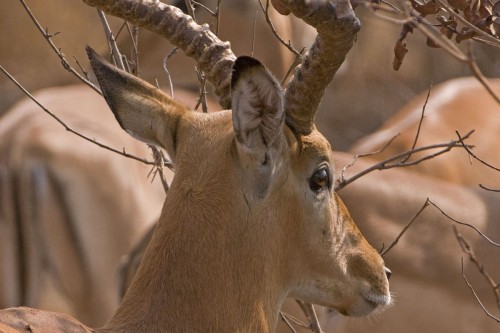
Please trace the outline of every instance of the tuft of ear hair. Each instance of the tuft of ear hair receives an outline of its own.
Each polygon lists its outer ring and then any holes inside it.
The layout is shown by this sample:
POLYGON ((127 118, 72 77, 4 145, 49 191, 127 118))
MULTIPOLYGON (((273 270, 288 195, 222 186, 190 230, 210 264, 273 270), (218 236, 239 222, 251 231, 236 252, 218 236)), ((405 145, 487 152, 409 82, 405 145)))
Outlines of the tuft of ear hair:
POLYGON ((233 66, 233 70, 231 82, 232 96, 233 125, 238 142, 251 149, 269 147, 273 144, 275 140, 281 131, 284 120, 284 96, 283 91, 279 83, 267 69, 267 68, 256 59, 246 56, 238 57, 233 66))

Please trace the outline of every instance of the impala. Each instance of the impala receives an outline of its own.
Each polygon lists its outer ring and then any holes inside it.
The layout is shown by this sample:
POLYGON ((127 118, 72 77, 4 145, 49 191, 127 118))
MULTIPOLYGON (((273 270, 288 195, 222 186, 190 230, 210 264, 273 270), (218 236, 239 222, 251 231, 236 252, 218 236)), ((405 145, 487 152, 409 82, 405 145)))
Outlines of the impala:
MULTIPOLYGON (((327 332, 385 332, 402 331, 410 333, 417 332, 481 333, 497 331, 498 324, 486 316, 462 278, 460 259, 463 255, 453 233, 450 220, 433 207, 428 207, 395 248, 385 257, 395 274, 392 284, 396 297, 396 304, 385 312, 381 320, 371 321, 352 321, 324 308, 317 308, 321 326, 327 332)), ((477 184, 482 183, 495 187, 499 186, 497 171, 486 167, 477 161, 470 163, 464 150, 459 149, 424 163, 402 169, 385 171, 364 176, 341 190, 339 194, 350 208, 350 212, 371 243, 381 247, 391 242, 429 198, 455 219, 475 225, 497 241, 500 234, 497 218, 500 214, 498 194, 478 189, 477 184), (367 206, 358 202, 371 202, 367 206)), ((473 78, 461 78, 448 81, 433 88, 427 104, 417 146, 446 142, 456 137, 455 130, 465 133, 472 129, 477 130, 467 142, 475 144, 474 153, 496 166, 499 162, 494 147, 500 132, 499 107, 482 86, 473 78)), ((378 161, 410 149, 413 144, 426 98, 424 94, 411 101, 379 130, 355 146, 352 151, 361 153, 377 151, 399 133, 395 141, 382 152, 371 157, 358 160, 353 167, 347 169, 346 177, 365 169, 378 161)), ((496 259, 498 255, 494 248, 474 233, 463 228, 459 231, 465 235, 493 277, 500 276, 496 259)), ((466 262, 465 269, 467 276, 484 304, 494 313, 496 306, 491 289, 473 265, 466 262)), ((130 281, 148 241, 146 236, 130 258, 130 263, 123 272, 125 281, 130 281)), ((338 152, 334 153, 338 171, 353 159, 352 153, 338 152)), ((500 92, 500 80, 491 80, 494 90, 500 92)), ((290 303, 285 303, 284 312, 293 311, 290 303)), ((283 326, 283 332, 291 331, 283 326)))
MULTIPOLYGON (((288 2, 287 6, 301 17, 308 8, 307 22, 321 25, 317 42, 285 92, 264 66, 251 57, 239 57, 236 62, 225 44, 218 44, 216 39, 206 28, 193 39, 184 39, 183 29, 189 32, 200 29, 174 7, 138 1, 137 7, 116 7, 116 1, 98 4, 87 1, 111 12, 117 9, 127 15, 137 9, 150 11, 165 18, 155 26, 160 30, 174 17, 183 19, 175 30, 162 30, 176 43, 194 57, 210 81, 222 73, 229 74, 229 82, 222 80, 217 90, 223 105, 231 104, 231 110, 210 114, 194 113, 143 81, 114 68, 89 49, 89 56, 105 98, 122 128, 140 140, 161 146, 166 150, 176 166, 176 173, 151 242, 129 290, 109 323, 98 332, 138 332, 175 331, 197 332, 274 331, 280 306, 287 295, 333 308, 346 315, 362 316, 391 303, 386 270, 381 256, 368 244, 354 224, 346 208, 333 191, 333 158, 329 144, 313 125, 314 113, 323 91, 340 65, 351 45, 358 27, 356 19, 348 7, 336 9, 328 3, 288 2), (204 57, 196 52, 196 45, 207 38, 217 43, 205 49, 212 56, 204 57), (323 42, 339 43, 340 50, 322 47, 323 42), (219 65, 211 63, 221 51, 225 55, 219 65), (311 75, 315 78, 313 87, 302 79, 311 75), (330 23, 325 25, 324 13, 329 13, 330 23)), ((2 324, 17 330, 64 331, 92 331, 70 317, 28 308, 16 308, 3 311, 0 316, 2 324)))

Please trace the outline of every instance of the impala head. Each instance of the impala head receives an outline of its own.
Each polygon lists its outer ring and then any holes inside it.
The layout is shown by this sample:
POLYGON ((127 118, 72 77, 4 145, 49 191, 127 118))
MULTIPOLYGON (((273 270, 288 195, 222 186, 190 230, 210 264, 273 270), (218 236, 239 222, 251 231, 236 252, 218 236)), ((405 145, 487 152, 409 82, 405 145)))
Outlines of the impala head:
MULTIPOLYGON (((203 237, 212 237, 227 247, 218 260, 231 263, 234 257, 240 256, 238 269, 253 265, 263 267, 257 276, 270 283, 283 294, 336 309, 343 314, 357 316, 368 314, 376 308, 390 303, 387 270, 381 257, 367 242, 356 227, 343 203, 333 191, 335 173, 331 147, 323 136, 312 126, 308 135, 297 134, 285 124, 286 113, 282 88, 264 66, 253 58, 243 57, 237 59, 233 68, 232 83, 232 110, 209 114, 191 112, 154 87, 109 65, 89 49, 89 56, 105 97, 121 126, 132 135, 140 140, 158 145, 166 149, 176 166, 176 174, 166 202, 174 199, 178 205, 190 202, 183 213, 209 220, 213 216, 224 223, 209 226, 218 230, 206 230, 196 235, 198 244, 204 242, 203 237)), ((166 204, 162 215, 168 215, 167 209, 166 204)), ((188 218, 181 227, 188 227, 188 218)), ((164 218, 159 223, 171 223, 164 218)))

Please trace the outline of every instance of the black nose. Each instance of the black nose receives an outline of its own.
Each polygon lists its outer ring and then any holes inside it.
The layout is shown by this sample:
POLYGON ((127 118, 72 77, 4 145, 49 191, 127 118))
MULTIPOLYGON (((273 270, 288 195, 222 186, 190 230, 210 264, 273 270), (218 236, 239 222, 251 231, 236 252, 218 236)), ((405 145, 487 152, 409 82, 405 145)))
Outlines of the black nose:
POLYGON ((384 266, 385 273, 387 277, 387 279, 390 279, 392 274, 391 270, 389 268, 385 267, 384 266))

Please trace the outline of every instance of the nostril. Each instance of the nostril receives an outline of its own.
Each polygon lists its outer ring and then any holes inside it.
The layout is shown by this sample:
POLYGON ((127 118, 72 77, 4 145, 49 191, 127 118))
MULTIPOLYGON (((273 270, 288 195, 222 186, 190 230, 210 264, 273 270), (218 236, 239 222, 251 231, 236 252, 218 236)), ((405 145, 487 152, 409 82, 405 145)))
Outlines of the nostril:
POLYGON ((384 266, 384 270, 388 280, 389 279, 390 279, 392 274, 391 270, 389 268, 385 267, 384 266))

